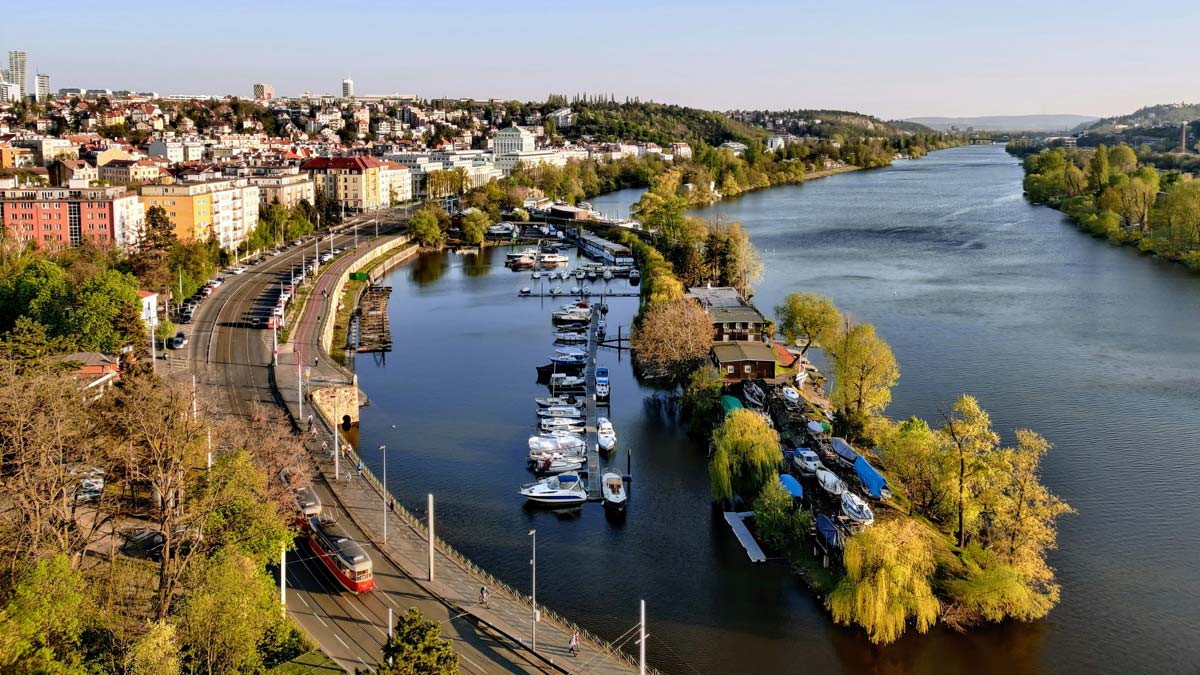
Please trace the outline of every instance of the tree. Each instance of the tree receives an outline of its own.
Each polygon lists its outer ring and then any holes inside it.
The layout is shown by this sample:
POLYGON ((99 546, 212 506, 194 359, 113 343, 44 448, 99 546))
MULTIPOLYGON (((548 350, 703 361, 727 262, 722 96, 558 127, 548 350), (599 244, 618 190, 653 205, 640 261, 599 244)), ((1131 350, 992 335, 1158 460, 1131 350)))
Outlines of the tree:
POLYGON ((768 481, 753 504, 755 533, 773 549, 777 551, 785 551, 801 540, 811 527, 812 517, 807 511, 796 509, 792 497, 779 481, 768 481))
POLYGON ((434 246, 440 244, 444 236, 436 215, 432 210, 422 207, 410 220, 407 227, 408 233, 416 239, 422 246, 434 246))
POLYGON ((935 516, 940 513, 946 498, 946 477, 951 475, 951 458, 943 437, 933 432, 924 420, 913 417, 896 427, 881 443, 880 450, 889 475, 889 481, 899 488, 908 499, 910 515, 917 511, 927 516, 935 516))
POLYGON ((857 623, 865 629, 872 643, 885 644, 893 642, 902 635, 910 619, 914 620, 918 631, 924 633, 936 622, 941 606, 933 592, 931 580, 937 566, 932 543, 920 524, 913 520, 896 518, 882 521, 849 538, 845 543, 843 558, 847 573, 827 599, 827 603, 836 622, 846 625, 857 623))
POLYGON ((464 244, 477 245, 483 241, 488 228, 492 223, 487 214, 479 209, 474 209, 463 216, 461 224, 464 244))
POLYGON ((281 620, 273 585, 263 569, 249 557, 230 549, 219 552, 195 567, 189 577, 190 592, 183 600, 177 619, 180 637, 191 660, 191 672, 196 673, 257 673, 262 666, 258 645, 281 620))
POLYGON ((180 671, 180 659, 176 628, 174 624, 163 621, 152 623, 148 632, 136 641, 129 650, 128 659, 128 675, 178 675, 180 671))
POLYGON ((802 293, 794 292, 788 294, 782 303, 774 307, 780 330, 789 344, 795 344, 801 339, 805 340, 801 353, 806 355, 811 346, 815 344, 819 346, 835 341, 844 323, 842 316, 830 299, 814 293, 802 293))
POLYGON ((707 431, 710 427, 720 408, 720 399, 724 384, 724 379, 719 369, 711 365, 705 365, 692 372, 682 397, 681 404, 682 417, 694 432, 707 431))
POLYGON ((457 675, 459 671, 459 655, 454 652, 450 642, 441 638, 441 628, 437 622, 425 618, 417 608, 413 607, 397 619, 394 634, 383 644, 383 662, 379 664, 379 675, 457 675))
POLYGON ((1108 151, 1108 162, 1112 172, 1116 173, 1130 175, 1137 167, 1137 157, 1133 150, 1125 144, 1121 144, 1108 151))
POLYGON ((1110 172, 1107 147, 1101 143, 1089 161, 1087 177, 1089 190, 1094 194, 1099 194, 1109 184, 1110 172))
POLYGON ((1040 463, 1051 447, 1047 440, 1033 431, 1019 428, 1016 432, 1017 447, 1000 450, 990 457, 989 483, 986 498, 987 526, 984 531, 984 544, 1002 562, 1012 567, 1033 593, 1057 599, 1058 589, 1054 576, 1045 559, 1046 552, 1057 545, 1056 520, 1074 510, 1054 494, 1040 481, 1040 463))
POLYGON ((168 216, 166 209, 160 206, 152 206, 145 212, 145 229, 143 238, 140 244, 140 248, 162 251, 168 251, 177 240, 172 222, 168 216))
POLYGON ((81 612, 84 602, 82 574, 73 569, 66 555, 59 554, 39 562, 20 578, 14 587, 9 601, 0 614, 0 673, 16 675, 20 673, 48 673, 81 674, 85 672, 79 663, 79 641, 83 626, 81 612))
POLYGON ((743 409, 731 412, 713 434, 714 451, 710 459, 709 470, 713 497, 717 499, 731 499, 735 494, 745 496, 758 495, 765 484, 776 479, 781 456, 779 437, 777 433, 759 413, 743 409))
POLYGON ((899 378, 898 364, 888 344, 877 336, 872 324, 860 324, 850 328, 833 344, 824 350, 834 358, 832 372, 835 384, 830 400, 838 411, 838 423, 843 426, 849 437, 858 438, 862 436, 872 417, 882 412, 890 402, 890 390, 899 378))
POLYGON ((73 305, 67 325, 67 331, 78 336, 80 349, 110 353, 115 353, 125 346, 135 342, 142 344, 146 335, 146 329, 140 317, 140 299, 137 292, 137 285, 132 276, 113 270, 108 270, 86 281, 74 291, 73 305))
POLYGON ((517 208, 513 210, 513 216, 516 221, 521 222, 528 222, 530 217, 529 212, 522 208, 517 208))
POLYGON ((243 449, 225 453, 218 456, 211 470, 205 473, 198 498, 206 503, 201 506, 207 513, 203 528, 205 537, 226 547, 235 547, 244 554, 250 556, 260 567, 277 558, 280 551, 291 546, 293 536, 273 501, 265 493, 269 481, 254 464, 248 451, 243 449))
POLYGON ((999 438, 992 428, 989 414, 981 408, 974 396, 964 395, 956 401, 944 425, 939 431, 949 440, 954 463, 951 479, 953 502, 952 512, 955 523, 955 536, 960 547, 966 546, 969 535, 977 530, 982 509, 979 496, 986 482, 987 464, 988 455, 995 451, 999 438))
POLYGON ((677 381, 686 375, 707 356, 712 346, 713 326, 711 318, 697 302, 686 297, 655 304, 650 308, 640 326, 636 328, 633 337, 633 346, 638 359, 653 372, 667 376, 673 381, 677 381))

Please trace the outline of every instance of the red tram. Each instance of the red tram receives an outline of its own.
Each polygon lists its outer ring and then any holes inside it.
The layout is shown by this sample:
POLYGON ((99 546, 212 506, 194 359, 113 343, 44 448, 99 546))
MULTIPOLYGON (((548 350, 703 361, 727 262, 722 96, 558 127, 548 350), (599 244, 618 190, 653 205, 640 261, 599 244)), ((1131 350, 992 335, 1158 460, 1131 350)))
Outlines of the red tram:
POLYGON ((311 549, 332 573, 343 587, 355 593, 368 592, 374 588, 372 561, 360 544, 345 534, 335 523, 321 523, 318 517, 311 517, 308 522, 307 538, 311 549))

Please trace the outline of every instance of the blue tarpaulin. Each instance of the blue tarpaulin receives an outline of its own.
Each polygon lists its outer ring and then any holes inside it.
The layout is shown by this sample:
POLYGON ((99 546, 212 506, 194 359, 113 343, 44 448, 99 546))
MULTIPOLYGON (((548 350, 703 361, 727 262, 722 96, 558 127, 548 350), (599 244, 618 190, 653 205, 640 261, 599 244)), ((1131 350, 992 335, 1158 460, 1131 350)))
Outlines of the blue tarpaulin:
POLYGON ((816 526, 819 534, 827 543, 830 547, 837 548, 841 548, 842 542, 841 533, 835 524, 824 514, 819 514, 816 520, 816 526))
POLYGON ((857 475, 868 493, 874 498, 879 499, 884 498, 884 492, 888 490, 886 479, 862 456, 858 456, 854 466, 857 475))
POLYGON ((731 396, 725 395, 720 398, 720 403, 725 414, 727 415, 736 410, 743 409, 743 406, 739 400, 731 396))
POLYGON ((786 474, 780 474, 779 478, 780 482, 793 498, 803 498, 803 490, 801 485, 793 476, 786 474))
POLYGON ((830 440, 834 450, 842 462, 848 467, 853 467, 859 457, 858 453, 843 438, 835 437, 830 440))

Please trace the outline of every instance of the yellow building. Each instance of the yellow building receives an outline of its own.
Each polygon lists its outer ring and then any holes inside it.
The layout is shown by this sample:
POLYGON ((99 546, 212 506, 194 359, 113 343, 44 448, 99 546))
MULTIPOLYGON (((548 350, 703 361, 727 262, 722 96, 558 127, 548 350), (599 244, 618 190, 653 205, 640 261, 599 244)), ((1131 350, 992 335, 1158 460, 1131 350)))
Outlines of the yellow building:
POLYGON ((302 165, 301 169, 312 176, 316 189, 322 191, 329 197, 349 211, 358 212, 377 209, 390 204, 390 199, 384 192, 381 182, 381 169, 383 165, 376 159, 369 157, 323 157, 310 160, 302 165))
POLYGON ((182 241, 206 241, 215 237, 223 249, 230 250, 240 244, 257 225, 259 200, 257 187, 249 184, 245 179, 224 179, 200 182, 185 182, 162 185, 146 185, 141 187, 141 199, 147 212, 154 206, 163 207, 172 223, 175 235, 182 241))

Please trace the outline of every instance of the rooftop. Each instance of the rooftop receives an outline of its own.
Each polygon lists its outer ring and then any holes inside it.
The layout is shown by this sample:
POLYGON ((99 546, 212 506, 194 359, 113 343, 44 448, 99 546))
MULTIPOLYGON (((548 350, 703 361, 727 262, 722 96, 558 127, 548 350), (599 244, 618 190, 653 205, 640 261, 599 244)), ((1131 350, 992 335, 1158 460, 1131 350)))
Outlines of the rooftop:
POLYGON ((713 345, 712 352, 720 363, 729 363, 743 361, 764 361, 775 362, 775 355, 772 349, 760 342, 741 342, 719 343, 713 345))

